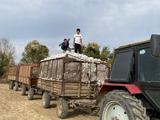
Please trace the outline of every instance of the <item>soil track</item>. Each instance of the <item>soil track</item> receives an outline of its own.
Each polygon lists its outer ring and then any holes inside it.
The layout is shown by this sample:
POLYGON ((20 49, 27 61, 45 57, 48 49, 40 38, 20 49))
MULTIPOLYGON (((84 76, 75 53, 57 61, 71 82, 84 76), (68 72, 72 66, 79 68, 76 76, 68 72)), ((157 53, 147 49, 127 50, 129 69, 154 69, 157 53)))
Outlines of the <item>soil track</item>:
MULTIPOLYGON (((40 96, 36 96, 36 99, 32 100, 33 101, 28 101, 26 96, 21 96, 20 92, 16 92, 8 89, 8 84, 0 84, 0 120, 59 120, 61 119, 57 118, 55 104, 52 103, 51 108, 47 109, 44 109, 42 106, 41 102, 41 98, 40 96)), ((75 111, 73 112, 71 111, 69 116, 68 119, 64 119, 67 120, 97 120, 98 118, 93 116, 89 116, 89 115, 79 111, 75 111)))

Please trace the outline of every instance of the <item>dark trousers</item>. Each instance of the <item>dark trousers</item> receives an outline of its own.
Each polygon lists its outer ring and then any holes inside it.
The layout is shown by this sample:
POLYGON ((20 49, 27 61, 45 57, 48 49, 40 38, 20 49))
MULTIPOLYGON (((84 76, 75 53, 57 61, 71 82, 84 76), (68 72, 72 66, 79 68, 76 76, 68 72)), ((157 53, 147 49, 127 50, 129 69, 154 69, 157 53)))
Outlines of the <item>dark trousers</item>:
POLYGON ((80 44, 76 44, 75 42, 75 53, 80 53, 81 54, 82 53, 81 46, 80 44))

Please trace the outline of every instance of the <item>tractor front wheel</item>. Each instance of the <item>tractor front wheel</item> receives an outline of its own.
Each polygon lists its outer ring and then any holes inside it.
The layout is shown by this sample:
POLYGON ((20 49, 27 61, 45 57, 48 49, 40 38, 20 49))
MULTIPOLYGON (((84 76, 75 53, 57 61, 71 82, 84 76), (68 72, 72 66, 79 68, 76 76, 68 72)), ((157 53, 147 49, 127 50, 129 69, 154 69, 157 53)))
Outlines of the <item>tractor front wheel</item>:
POLYGON ((57 110, 56 108, 57 115, 59 118, 64 119, 68 116, 68 109, 69 109, 68 105, 68 101, 64 98, 59 98, 58 102, 57 103, 57 110))
POLYGON ((48 92, 44 92, 42 98, 43 107, 45 108, 49 108, 50 104, 50 100, 51 98, 48 92))
POLYGON ((116 90, 115 90, 106 94, 103 99, 101 104, 100 113, 100 120, 150 120, 146 113, 146 109, 143 106, 141 101, 136 98, 132 96, 128 93, 124 91, 116 90))

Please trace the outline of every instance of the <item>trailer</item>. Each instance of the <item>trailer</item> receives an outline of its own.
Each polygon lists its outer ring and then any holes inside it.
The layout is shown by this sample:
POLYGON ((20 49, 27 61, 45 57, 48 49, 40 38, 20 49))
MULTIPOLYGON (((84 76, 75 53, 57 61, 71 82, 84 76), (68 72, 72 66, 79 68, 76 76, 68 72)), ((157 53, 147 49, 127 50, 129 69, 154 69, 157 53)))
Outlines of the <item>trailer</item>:
POLYGON ((37 64, 21 64, 19 65, 10 67, 9 70, 8 78, 11 82, 10 83, 10 87, 12 90, 13 86, 15 91, 17 91, 20 87, 21 89, 21 94, 24 95, 26 94, 26 91, 28 91, 28 98, 29 100, 33 99, 33 95, 35 92, 35 90, 37 86, 37 82, 38 78, 37 75, 38 77, 39 65, 37 64))
POLYGON ((28 99, 31 100, 33 99, 33 95, 35 92, 36 86, 37 88, 38 74, 38 68, 39 68, 38 64, 22 64, 24 65, 20 65, 19 70, 19 83, 21 87, 21 91, 22 95, 25 95, 27 90, 28 90, 28 99))
POLYGON ((7 78, 9 82, 9 89, 13 90, 11 89, 17 90, 17 86, 16 88, 17 84, 15 85, 16 82, 18 82, 18 77, 19 67, 16 65, 13 66, 11 66, 9 67, 8 78, 7 78))
POLYGON ((61 118, 66 118, 68 114, 68 110, 71 108, 85 108, 96 109, 96 104, 95 104, 98 93, 99 88, 98 84, 102 83, 107 77, 108 73, 108 67, 107 63, 98 59, 95 59, 79 54, 67 52, 68 53, 61 54, 54 56, 45 59, 40 62, 40 72, 38 80, 38 88, 40 88, 43 92, 42 101, 44 109, 49 107, 51 98, 55 98, 58 100, 57 105, 57 115, 61 118))

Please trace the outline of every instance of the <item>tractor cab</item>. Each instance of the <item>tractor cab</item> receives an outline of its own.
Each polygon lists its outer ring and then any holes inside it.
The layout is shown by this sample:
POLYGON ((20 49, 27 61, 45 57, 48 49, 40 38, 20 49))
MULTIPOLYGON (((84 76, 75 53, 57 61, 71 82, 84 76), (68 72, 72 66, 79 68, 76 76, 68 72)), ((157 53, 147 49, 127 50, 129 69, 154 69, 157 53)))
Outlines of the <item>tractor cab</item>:
MULTIPOLYGON (((110 79, 105 82, 101 89, 101 92, 105 92, 106 94, 106 100, 108 95, 110 98, 112 93, 116 94, 123 98, 120 94, 125 94, 124 91, 130 95, 130 96, 134 96, 136 99, 141 100, 145 109, 149 108, 158 113, 156 114, 160 113, 160 35, 152 35, 150 40, 138 43, 126 45, 127 46, 122 46, 115 50, 115 58, 110 77, 110 79), (119 94, 118 93, 118 92, 114 92, 119 89, 119 94), (124 92, 120 92, 122 90, 124 92)), ((105 107, 103 106, 102 105, 101 110, 102 113, 101 120, 110 120, 109 118, 105 119, 104 117, 103 119, 104 113, 106 117, 107 116, 104 112, 105 107), (103 108, 103 113, 102 111, 103 108)), ((129 120, 135 120, 139 117, 136 118, 137 115, 134 115, 132 113, 128 113, 133 115, 132 117, 133 119, 130 118, 131 115, 129 116, 129 120)), ((142 120, 147 120, 151 116, 146 115, 146 117, 145 117, 140 116, 144 119, 142 120)), ((115 114, 115 117, 109 117, 113 119, 119 118, 115 114)), ((127 114, 126 106, 124 107, 123 107, 127 114)), ((117 99, 113 97, 112 99, 117 99)), ((121 115, 123 116, 122 118, 126 116, 121 115)), ((120 119, 118 120, 121 120, 121 116, 120 119)))

